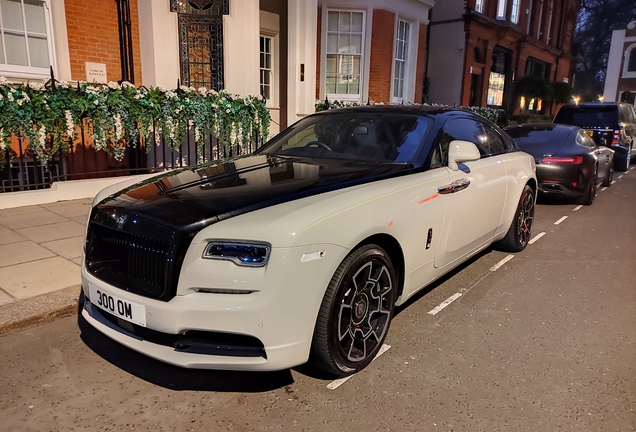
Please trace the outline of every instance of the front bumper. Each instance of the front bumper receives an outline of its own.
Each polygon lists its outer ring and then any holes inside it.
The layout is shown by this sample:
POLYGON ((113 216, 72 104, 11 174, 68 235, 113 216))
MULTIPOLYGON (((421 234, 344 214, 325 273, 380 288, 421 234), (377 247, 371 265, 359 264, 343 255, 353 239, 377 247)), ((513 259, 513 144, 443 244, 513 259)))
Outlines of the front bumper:
POLYGON ((285 369, 304 363, 308 360, 315 322, 326 288, 335 270, 349 251, 336 245, 318 245, 290 248, 273 248, 269 263, 262 269, 239 267, 228 261, 203 260, 199 252, 201 245, 192 244, 180 274, 178 294, 168 302, 148 298, 119 289, 96 278, 82 268, 83 289, 87 299, 81 314, 88 323, 110 338, 134 350, 161 361, 186 368, 271 371, 285 369), (90 302, 89 283, 128 301, 143 305, 146 313, 146 326, 148 330, 176 336, 191 331, 248 336, 261 342, 264 349, 264 356, 247 356, 228 350, 227 355, 201 354, 181 351, 174 346, 152 342, 130 330, 130 324, 118 325, 116 320, 106 318, 106 313, 90 302), (225 288, 230 279, 242 289, 255 292, 244 294, 200 292, 201 288, 225 288), (301 262, 302 254, 325 251, 323 258, 301 262))

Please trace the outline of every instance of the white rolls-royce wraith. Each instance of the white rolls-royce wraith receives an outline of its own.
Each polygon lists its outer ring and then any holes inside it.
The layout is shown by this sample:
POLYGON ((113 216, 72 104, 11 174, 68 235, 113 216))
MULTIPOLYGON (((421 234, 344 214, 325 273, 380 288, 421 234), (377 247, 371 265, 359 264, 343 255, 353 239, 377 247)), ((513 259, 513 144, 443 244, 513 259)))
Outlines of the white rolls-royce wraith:
POLYGON ((520 151, 505 133, 480 116, 457 109, 441 108, 370 106, 329 111, 307 116, 281 133, 252 155, 171 171, 120 190, 106 189, 95 198, 88 226, 82 270, 84 301, 82 316, 99 331, 122 344, 151 357, 182 367, 242 370, 280 370, 311 361, 337 375, 351 374, 367 366, 384 343, 396 306, 479 251, 496 242, 500 249, 516 252, 525 249, 531 234, 537 185, 533 157, 520 151))

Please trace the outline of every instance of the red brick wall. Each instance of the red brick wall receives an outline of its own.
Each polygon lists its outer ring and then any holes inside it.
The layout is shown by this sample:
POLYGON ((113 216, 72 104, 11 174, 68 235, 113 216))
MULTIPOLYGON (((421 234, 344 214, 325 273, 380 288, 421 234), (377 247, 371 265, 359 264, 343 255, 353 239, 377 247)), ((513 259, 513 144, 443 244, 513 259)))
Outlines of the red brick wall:
MULTIPOLYGON (((119 34, 117 16, 117 2, 112 0, 66 0, 65 5, 72 80, 86 80, 85 62, 106 63, 107 80, 112 81, 121 80, 121 67, 119 45, 119 34)), ((130 5, 132 22, 134 69, 135 84, 141 85, 141 72, 137 0, 131 0, 130 5)))
POLYGON ((384 10, 374 9, 373 14, 370 63, 369 86, 369 98, 371 101, 388 103, 390 99, 392 64, 393 54, 395 13, 384 10))
POLYGON ((426 57, 427 25, 423 24, 420 24, 419 28, 418 49, 416 71, 415 89, 414 98, 414 103, 422 103, 423 84, 426 62, 426 57))

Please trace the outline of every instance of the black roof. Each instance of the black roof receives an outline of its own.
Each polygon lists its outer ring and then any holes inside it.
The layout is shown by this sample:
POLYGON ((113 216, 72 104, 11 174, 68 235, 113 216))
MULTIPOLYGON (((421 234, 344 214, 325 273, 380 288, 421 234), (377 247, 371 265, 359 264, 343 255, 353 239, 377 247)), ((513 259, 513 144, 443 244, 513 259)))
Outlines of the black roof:
POLYGON ((571 129, 569 130, 579 129, 579 127, 574 125, 561 124, 555 123, 527 123, 511 126, 504 128, 504 130, 509 131, 513 129, 520 130, 541 130, 550 131, 556 129, 571 129))

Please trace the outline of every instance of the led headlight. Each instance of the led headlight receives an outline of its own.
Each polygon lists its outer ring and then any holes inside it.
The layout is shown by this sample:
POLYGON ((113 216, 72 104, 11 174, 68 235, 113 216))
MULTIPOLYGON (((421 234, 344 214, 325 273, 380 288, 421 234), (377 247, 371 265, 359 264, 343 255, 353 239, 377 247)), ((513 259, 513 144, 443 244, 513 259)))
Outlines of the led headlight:
POLYGON ((240 266, 257 267, 265 266, 269 257, 271 246, 265 243, 250 243, 214 241, 207 245, 203 254, 203 258, 212 259, 227 260, 231 261, 240 266))

